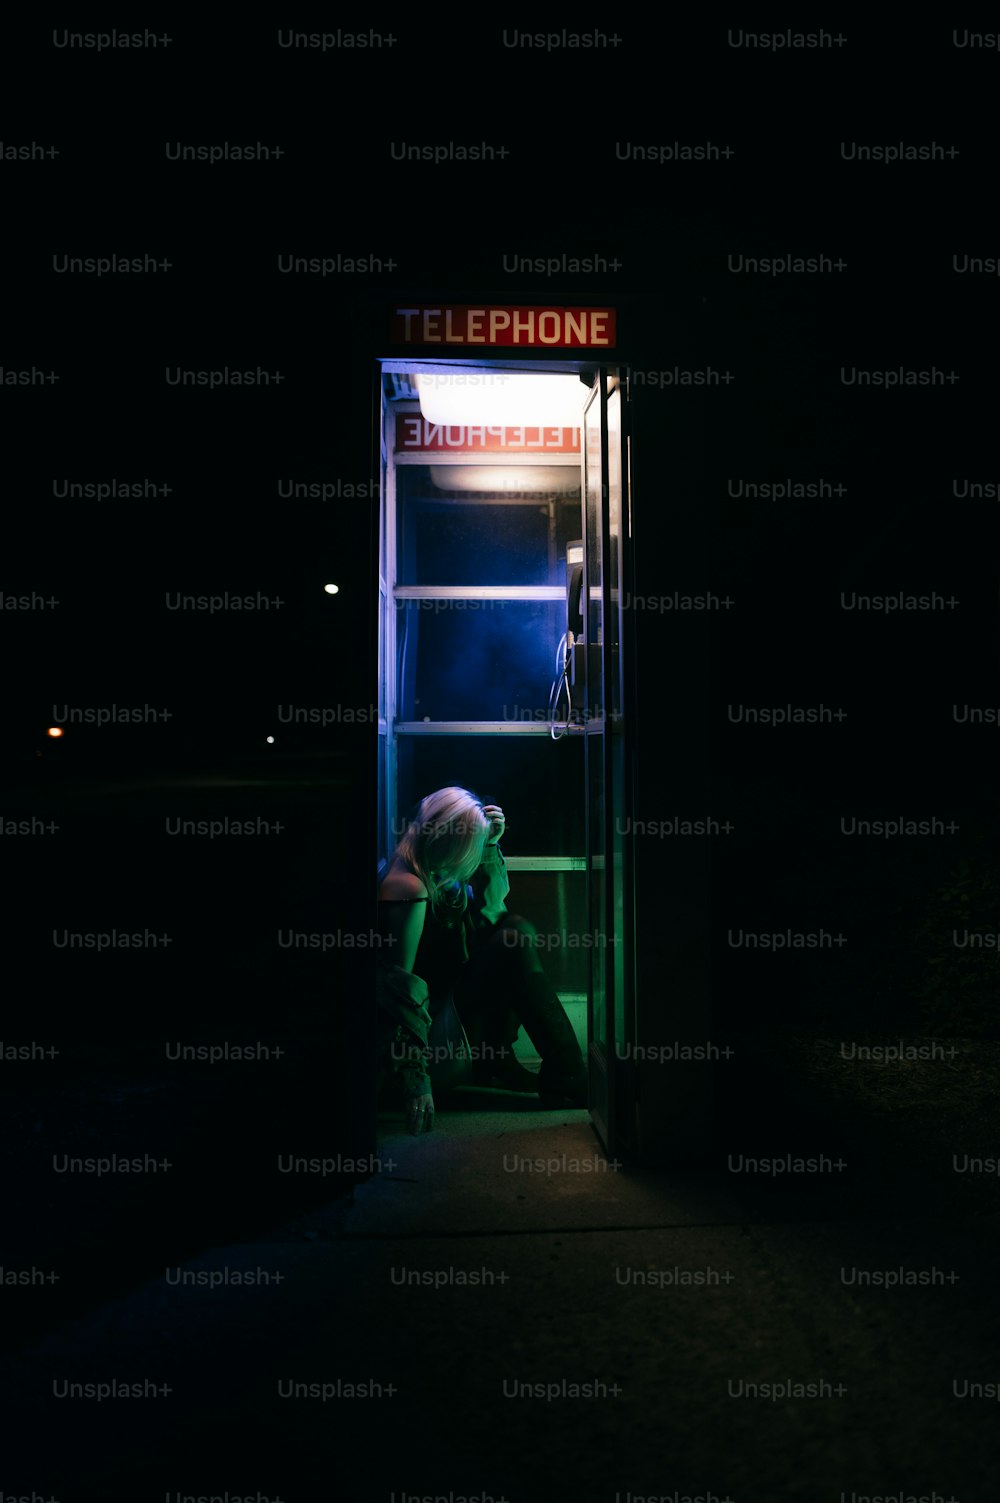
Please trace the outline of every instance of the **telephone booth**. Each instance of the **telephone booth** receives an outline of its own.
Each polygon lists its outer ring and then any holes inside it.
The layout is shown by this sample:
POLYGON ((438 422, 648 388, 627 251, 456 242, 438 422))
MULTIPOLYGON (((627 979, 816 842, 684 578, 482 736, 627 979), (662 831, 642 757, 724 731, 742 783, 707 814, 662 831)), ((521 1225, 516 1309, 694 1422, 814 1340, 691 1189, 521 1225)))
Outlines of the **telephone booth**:
MULTIPOLYGON (((643 1030, 654 1036, 669 995, 659 953, 644 970, 638 950, 636 887, 645 852, 636 863, 636 628, 633 494, 635 393, 620 345, 616 307, 495 306, 394 304, 374 367, 374 422, 378 452, 378 847, 371 864, 391 852, 419 798, 439 787, 458 783, 503 806, 509 823, 502 845, 511 882, 509 909, 528 915, 537 929, 543 964, 587 1046, 591 1119, 606 1152, 653 1163, 670 1159, 669 1138, 685 1100, 643 1065, 643 1030)), ((697 1092, 697 1141, 705 1137, 704 1092, 697 1092)), ((692 1134, 690 1112, 680 1136, 692 1134)))

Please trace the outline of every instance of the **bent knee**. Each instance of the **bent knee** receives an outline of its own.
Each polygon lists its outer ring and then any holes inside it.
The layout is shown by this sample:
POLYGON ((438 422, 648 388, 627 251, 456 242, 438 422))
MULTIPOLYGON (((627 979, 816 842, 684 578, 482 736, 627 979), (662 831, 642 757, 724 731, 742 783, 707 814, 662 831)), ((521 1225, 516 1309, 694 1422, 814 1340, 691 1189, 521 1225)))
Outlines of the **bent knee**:
POLYGON ((523 970, 535 970, 541 968, 541 960, 538 951, 536 927, 530 920, 521 915, 509 915, 503 927, 501 943, 511 964, 515 964, 523 970))
POLYGON ((503 923, 503 929, 516 931, 522 938, 532 941, 537 938, 537 930, 534 924, 524 916, 516 914, 508 914, 503 923))

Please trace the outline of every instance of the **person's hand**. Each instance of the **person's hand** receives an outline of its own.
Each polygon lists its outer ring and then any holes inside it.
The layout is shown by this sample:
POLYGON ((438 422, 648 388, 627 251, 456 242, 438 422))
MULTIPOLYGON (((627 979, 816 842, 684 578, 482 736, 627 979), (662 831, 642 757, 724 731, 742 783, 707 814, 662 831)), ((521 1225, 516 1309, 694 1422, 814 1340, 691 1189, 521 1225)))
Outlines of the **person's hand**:
POLYGON ((503 835, 505 828, 505 820, 501 806, 491 805, 483 805, 483 812, 492 823, 486 845, 491 846, 498 844, 503 835))
POLYGON ((419 1135, 433 1130, 434 1122, 434 1106, 432 1094, 428 1093, 420 1096, 408 1098, 406 1105, 407 1131, 412 1135, 419 1135))

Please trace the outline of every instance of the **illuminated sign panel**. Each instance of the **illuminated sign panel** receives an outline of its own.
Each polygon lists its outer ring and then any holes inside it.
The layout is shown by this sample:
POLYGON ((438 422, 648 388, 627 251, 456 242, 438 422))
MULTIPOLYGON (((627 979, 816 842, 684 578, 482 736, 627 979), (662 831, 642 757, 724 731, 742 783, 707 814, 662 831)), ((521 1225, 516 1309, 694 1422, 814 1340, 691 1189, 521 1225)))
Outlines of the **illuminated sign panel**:
POLYGON ((424 345, 433 344, 494 347, 609 348, 616 344, 616 310, 612 308, 533 306, 529 307, 453 305, 394 307, 391 316, 390 337, 396 345, 424 345))

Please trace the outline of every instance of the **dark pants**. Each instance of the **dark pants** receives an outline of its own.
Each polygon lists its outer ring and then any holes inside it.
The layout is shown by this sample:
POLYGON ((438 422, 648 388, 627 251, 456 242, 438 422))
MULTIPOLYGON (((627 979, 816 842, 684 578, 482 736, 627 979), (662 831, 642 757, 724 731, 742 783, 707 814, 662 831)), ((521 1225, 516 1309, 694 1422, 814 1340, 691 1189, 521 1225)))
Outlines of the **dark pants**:
MULTIPOLYGON (((555 990, 543 971, 537 946, 532 943, 537 931, 530 921, 518 914, 505 914, 495 925, 476 932, 469 940, 470 959, 460 967, 451 987, 451 995, 476 1062, 482 1061, 482 1068, 508 1060, 522 1024, 542 1060, 542 1081, 549 1075, 570 1074, 585 1069, 573 1028, 555 990)), ((434 1019, 447 1001, 447 991, 429 999, 429 1011, 434 1019)), ((387 1066, 380 1071, 380 1086, 388 1072, 387 1066)))
POLYGON ((491 928, 478 931, 470 948, 470 957, 455 982, 452 996, 475 1056, 488 1061, 507 1057, 522 1024, 542 1058, 577 1052, 572 1027, 551 984, 545 978, 537 947, 532 942, 538 932, 528 919, 516 914, 506 914, 491 928))

